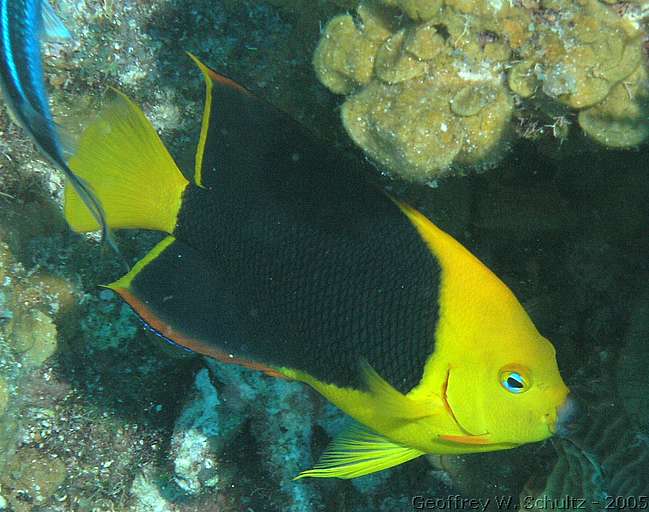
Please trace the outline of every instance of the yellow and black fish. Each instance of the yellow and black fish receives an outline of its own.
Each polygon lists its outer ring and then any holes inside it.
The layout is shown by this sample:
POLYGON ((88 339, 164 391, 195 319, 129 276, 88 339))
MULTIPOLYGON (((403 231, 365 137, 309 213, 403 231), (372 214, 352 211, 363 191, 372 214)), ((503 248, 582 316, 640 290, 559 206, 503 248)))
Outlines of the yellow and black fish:
MULTIPOLYGON (((427 453, 465 453, 506 449, 550 437, 557 427, 569 395, 557 368, 553 345, 540 335, 511 291, 467 250, 414 209, 389 197, 368 181, 364 162, 351 159, 313 138, 302 126, 196 60, 208 87, 193 182, 187 182, 142 112, 120 92, 84 134, 69 165, 100 197, 110 228, 154 229, 169 234, 126 275, 109 285, 160 335, 201 354, 263 370, 267 373, 308 383, 360 424, 338 437, 315 467, 299 476, 352 478, 393 466, 427 453)), ((95 230, 99 226, 71 186, 66 188, 65 217, 75 231, 95 230)))

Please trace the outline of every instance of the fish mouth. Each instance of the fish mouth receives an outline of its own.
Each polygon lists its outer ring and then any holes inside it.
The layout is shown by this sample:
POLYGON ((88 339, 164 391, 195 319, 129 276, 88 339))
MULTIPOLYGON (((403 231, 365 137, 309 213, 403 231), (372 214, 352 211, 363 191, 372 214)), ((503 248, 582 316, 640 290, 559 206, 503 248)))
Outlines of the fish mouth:
POLYGON ((571 427, 578 414, 579 407, 577 401, 569 396, 565 400, 563 404, 556 408, 556 419, 552 424, 548 426, 551 433, 563 438, 567 437, 572 431, 571 427))

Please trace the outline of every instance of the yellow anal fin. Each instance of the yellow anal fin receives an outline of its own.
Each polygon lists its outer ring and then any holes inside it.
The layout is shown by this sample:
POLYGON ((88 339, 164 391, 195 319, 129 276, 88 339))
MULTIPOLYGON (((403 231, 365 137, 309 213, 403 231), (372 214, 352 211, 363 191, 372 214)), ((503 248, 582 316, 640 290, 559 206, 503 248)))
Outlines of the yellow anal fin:
POLYGON ((349 479, 358 477, 396 466, 423 455, 422 451, 397 444, 380 435, 370 431, 359 425, 355 425, 334 439, 315 466, 311 469, 302 472, 294 479, 299 479, 307 477, 322 478, 334 478, 349 479))
MULTIPOLYGON (((111 228, 135 228, 159 230, 170 233, 174 230, 183 192, 188 183, 178 168, 154 129, 139 108, 122 93, 115 91, 114 96, 95 121, 87 127, 81 137, 77 150, 68 163, 73 172, 81 178, 98 198, 104 209, 107 222, 111 228)), ((65 190, 65 216, 72 229, 79 232, 99 229, 98 224, 74 189, 68 183, 65 190)))

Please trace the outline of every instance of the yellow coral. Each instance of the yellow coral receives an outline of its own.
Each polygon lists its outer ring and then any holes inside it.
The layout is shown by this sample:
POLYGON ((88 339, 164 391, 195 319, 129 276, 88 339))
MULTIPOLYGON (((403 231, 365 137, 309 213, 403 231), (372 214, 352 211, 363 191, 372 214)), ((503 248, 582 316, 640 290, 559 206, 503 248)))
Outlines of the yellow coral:
POLYGON ((450 116, 447 108, 437 100, 440 91, 429 81, 410 81, 396 85, 387 85, 376 81, 358 94, 353 96, 343 105, 342 114, 343 123, 353 140, 378 161, 386 167, 412 179, 424 181, 434 178, 430 169, 443 170, 449 167, 461 149, 463 137, 463 127, 450 116))
POLYGON ((339 15, 330 20, 325 28, 324 33, 315 51, 313 61, 314 68, 321 82, 333 92, 339 94, 345 94, 350 92, 357 86, 367 84, 372 76, 375 56, 378 49, 384 41, 390 37, 392 32, 387 13, 371 5, 362 3, 357 10, 362 23, 361 28, 357 28, 353 18, 349 15, 339 15))
POLYGON ((419 59, 424 61, 431 60, 443 51, 445 47, 445 41, 443 36, 439 34, 435 24, 430 22, 409 30, 408 36, 405 42, 405 49, 411 54, 419 59))
POLYGON ((510 125, 516 96, 527 101, 518 103, 531 108, 527 116, 565 116, 577 111, 581 129, 595 140, 610 147, 627 147, 639 144, 647 137, 647 83, 642 50, 643 32, 600 0, 525 0, 520 4, 501 0, 369 0, 361 3, 356 11, 361 23, 354 23, 350 15, 337 17, 327 25, 314 59, 317 75, 334 92, 349 95, 342 109, 343 124, 354 141, 387 169, 409 179, 423 181, 433 179, 454 168, 479 168, 495 163, 503 154, 512 133, 510 125))
POLYGON ((318 77, 322 83, 335 93, 344 94, 353 90, 356 86, 365 84, 370 81, 373 70, 374 57, 378 43, 366 37, 357 29, 350 15, 342 15, 334 18, 327 24, 324 35, 315 52, 313 61, 318 77))
POLYGON ((523 98, 531 97, 537 91, 539 83, 534 68, 536 63, 528 61, 523 61, 514 65, 510 70, 508 79, 508 83, 511 90, 523 98))
MULTIPOLYGON (((504 151, 508 139, 509 123, 513 108, 513 102, 510 95, 501 87, 495 87, 490 83, 471 86, 470 98, 467 103, 471 105, 470 114, 463 119, 465 133, 462 148, 455 159, 458 163, 471 166, 490 165, 498 161, 504 151)), ((461 90, 460 95, 466 88, 461 90)))
POLYGON ((579 113, 578 120, 581 127, 589 136, 602 145, 613 148, 623 148, 636 146, 643 142, 649 135, 649 96, 645 86, 648 76, 644 66, 640 66, 635 73, 623 82, 616 85, 608 96, 601 103, 579 113))
POLYGON ((406 30, 402 29, 390 37, 379 49, 376 55, 375 66, 375 74, 381 80, 387 83, 397 83, 411 79, 420 76, 426 72, 427 68, 426 63, 418 58, 413 54, 409 52, 404 44, 406 37, 406 30))
POLYGON ((383 3, 388 6, 397 7, 404 11, 411 19, 419 21, 427 21, 433 18, 439 11, 443 4, 442 0, 383 0, 383 3))

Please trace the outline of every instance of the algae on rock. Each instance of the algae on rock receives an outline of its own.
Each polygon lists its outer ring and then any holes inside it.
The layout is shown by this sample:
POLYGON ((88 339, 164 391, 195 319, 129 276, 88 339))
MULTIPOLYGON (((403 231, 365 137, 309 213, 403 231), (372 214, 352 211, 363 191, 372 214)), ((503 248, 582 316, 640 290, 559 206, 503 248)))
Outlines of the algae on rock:
POLYGON ((0 417, 6 412, 9 400, 9 393, 7 384, 4 378, 0 377, 0 417))
POLYGON ((45 503, 55 492, 64 481, 66 477, 66 466, 59 458, 49 456, 34 448, 23 448, 18 451, 10 461, 8 469, 0 482, 3 489, 9 491, 7 499, 16 512, 26 512, 32 509, 34 505, 38 506, 45 503))

